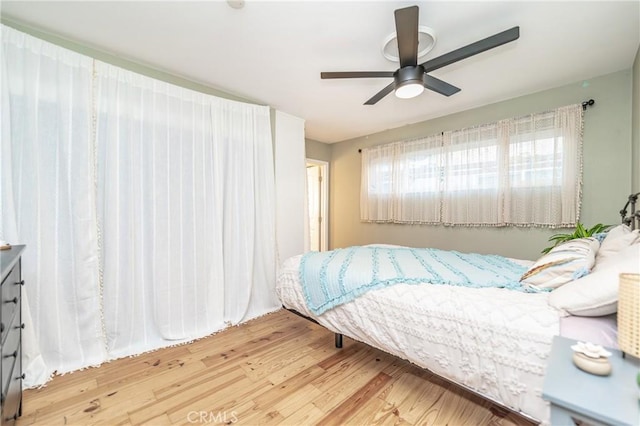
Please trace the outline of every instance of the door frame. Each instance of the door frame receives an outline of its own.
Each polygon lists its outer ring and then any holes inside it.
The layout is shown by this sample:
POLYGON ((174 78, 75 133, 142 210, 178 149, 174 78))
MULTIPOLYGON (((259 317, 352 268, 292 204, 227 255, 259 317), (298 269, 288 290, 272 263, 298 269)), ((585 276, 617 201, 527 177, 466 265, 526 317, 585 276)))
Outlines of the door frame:
POLYGON ((306 164, 309 164, 320 167, 321 182, 320 189, 320 212, 321 216, 320 233, 320 250, 325 251, 329 250, 329 191, 329 162, 306 157, 306 164))

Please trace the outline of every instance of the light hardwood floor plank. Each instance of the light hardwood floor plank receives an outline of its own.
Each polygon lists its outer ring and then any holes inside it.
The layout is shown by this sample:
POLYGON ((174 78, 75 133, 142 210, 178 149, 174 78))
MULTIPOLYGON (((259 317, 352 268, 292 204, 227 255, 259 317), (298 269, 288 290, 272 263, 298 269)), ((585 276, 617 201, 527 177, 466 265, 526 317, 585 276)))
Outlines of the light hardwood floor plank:
POLYGON ((326 371, 316 365, 304 370, 276 386, 272 389, 254 398, 257 408, 267 411, 279 401, 285 398, 286 396, 297 392, 312 382, 326 373, 326 371))
POLYGON ((23 414, 17 426, 62 424, 67 425, 192 425, 196 424, 287 425, 436 425, 533 426, 531 422, 405 361, 366 345, 346 338, 342 350, 333 346, 333 333, 286 310, 276 312, 193 342, 107 363, 102 366, 55 377, 45 388, 24 391, 23 414))
POLYGON ((345 420, 342 424, 349 425, 361 425, 406 424, 397 414, 397 410, 395 406, 379 398, 373 398, 366 401, 345 420))
POLYGON ((314 386, 310 384, 302 387, 299 391, 286 396, 274 404, 274 408, 286 418, 293 416, 299 411, 301 407, 309 403, 309 401, 321 394, 321 391, 314 386))
MULTIPOLYGON (((153 401, 138 408, 130 409, 129 412, 132 423, 137 424, 145 422, 158 415, 164 413, 168 413, 181 407, 194 405, 195 402, 208 395, 225 392, 228 387, 232 386, 241 380, 247 380, 243 372, 239 367, 229 369, 222 373, 208 370, 206 375, 199 375, 193 380, 184 384, 179 388, 174 389, 169 393, 164 394, 153 401)), ((206 409, 206 407, 199 407, 198 410, 202 409, 206 409)))
POLYGON ((347 420, 353 416, 353 413, 359 410, 361 406, 376 396, 387 383, 392 380, 392 377, 384 373, 380 372, 356 392, 335 408, 319 421, 319 425, 334 426, 339 426, 347 423, 347 420))
POLYGON ((280 424, 288 426, 313 425, 316 424, 319 419, 324 416, 325 413, 323 412, 311 403, 305 405, 301 405, 299 410, 284 419, 284 421, 280 424))
POLYGON ((96 379, 91 379, 89 380, 79 381, 63 386, 49 387, 49 386, 38 389, 30 390, 30 407, 33 412, 43 408, 57 403, 62 399, 66 399, 75 395, 81 395, 90 390, 94 390, 98 387, 96 379))

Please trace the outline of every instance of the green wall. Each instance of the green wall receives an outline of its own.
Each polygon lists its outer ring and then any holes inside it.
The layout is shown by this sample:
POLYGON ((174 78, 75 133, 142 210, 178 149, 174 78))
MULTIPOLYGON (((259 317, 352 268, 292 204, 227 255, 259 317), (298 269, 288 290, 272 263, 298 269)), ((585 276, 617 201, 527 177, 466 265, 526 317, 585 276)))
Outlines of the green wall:
POLYGON ((590 226, 596 223, 619 223, 619 210, 631 191, 632 165, 632 69, 619 72, 520 97, 451 115, 338 143, 331 146, 330 240, 333 248, 374 243, 386 243, 420 247, 431 247, 483 253, 494 253, 522 259, 536 259, 543 248, 548 246, 547 237, 558 231, 544 228, 481 228, 361 223, 359 218, 360 160, 359 148, 453 130, 535 112, 543 111, 593 98, 596 105, 587 109, 585 116, 583 154, 584 158, 582 222, 590 226))
POLYGON ((310 139, 305 139, 306 158, 310 159, 319 160, 323 161, 330 162, 331 158, 331 145, 310 139))

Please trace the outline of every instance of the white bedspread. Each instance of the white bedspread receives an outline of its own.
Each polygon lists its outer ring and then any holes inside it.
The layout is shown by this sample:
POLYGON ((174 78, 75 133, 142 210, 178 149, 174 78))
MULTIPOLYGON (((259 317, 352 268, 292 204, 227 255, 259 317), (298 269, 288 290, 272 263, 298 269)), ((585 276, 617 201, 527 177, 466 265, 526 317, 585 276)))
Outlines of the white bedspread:
POLYGON ((386 351, 453 381, 468 387, 487 397, 547 424, 549 420, 549 405, 541 397, 545 370, 553 336, 559 334, 559 313, 547 304, 548 293, 531 294, 496 288, 475 289, 441 285, 412 285, 400 284, 366 293, 355 300, 317 316, 313 315, 305 305, 298 269, 301 256, 294 256, 283 263, 277 282, 277 292, 284 305, 314 319, 327 328, 386 351))

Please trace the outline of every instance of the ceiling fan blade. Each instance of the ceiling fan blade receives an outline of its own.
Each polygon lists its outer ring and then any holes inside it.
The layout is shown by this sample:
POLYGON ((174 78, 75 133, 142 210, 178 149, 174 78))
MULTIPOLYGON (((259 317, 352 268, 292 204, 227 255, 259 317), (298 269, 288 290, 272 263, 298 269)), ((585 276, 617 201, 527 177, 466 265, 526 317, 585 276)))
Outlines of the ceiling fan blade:
POLYGON ((450 96, 460 91, 461 89, 457 87, 429 75, 425 73, 423 76, 424 87, 431 90, 446 96, 450 96))
POLYGON ((519 38, 519 27, 515 27, 455 50, 421 64, 427 73, 448 65, 507 43, 515 40, 519 38))
POLYGON ((394 90, 395 86, 395 82, 392 82, 387 86, 380 91, 375 95, 364 103, 364 105, 373 105, 375 104, 383 98, 394 90))
POLYGON ((395 15, 396 32, 400 62, 400 67, 411 66, 417 66, 418 33, 419 11, 418 5, 396 10, 395 15))
POLYGON ((355 71, 353 72, 321 72, 321 79, 330 79, 353 78, 377 78, 394 77, 394 71, 355 71))

